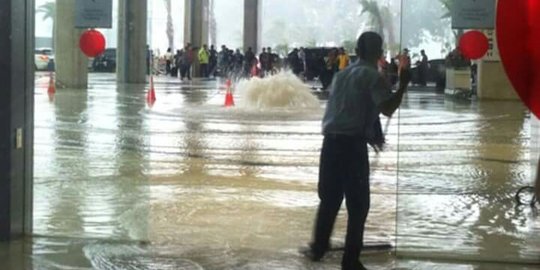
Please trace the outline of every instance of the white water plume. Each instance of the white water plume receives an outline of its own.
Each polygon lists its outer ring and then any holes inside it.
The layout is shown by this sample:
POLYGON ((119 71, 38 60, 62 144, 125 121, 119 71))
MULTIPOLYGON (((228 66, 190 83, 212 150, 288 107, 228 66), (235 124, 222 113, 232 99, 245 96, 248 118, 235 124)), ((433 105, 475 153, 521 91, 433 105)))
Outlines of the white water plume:
POLYGON ((320 101, 311 93, 311 89, 292 73, 285 71, 278 72, 278 74, 264 78, 252 78, 248 80, 244 80, 240 81, 237 87, 241 97, 240 106, 244 108, 261 110, 277 108, 291 110, 315 109, 320 107, 320 101))

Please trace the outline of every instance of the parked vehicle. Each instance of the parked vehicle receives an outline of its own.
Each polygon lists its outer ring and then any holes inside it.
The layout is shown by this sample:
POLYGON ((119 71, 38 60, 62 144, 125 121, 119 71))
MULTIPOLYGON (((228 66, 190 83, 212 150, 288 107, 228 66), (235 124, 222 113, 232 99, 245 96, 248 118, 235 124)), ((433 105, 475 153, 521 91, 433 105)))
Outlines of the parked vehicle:
POLYGON ((37 48, 36 47, 34 56, 35 62, 35 69, 41 71, 47 70, 51 71, 54 70, 54 56, 53 52, 51 48, 37 48))
MULTIPOLYGON (((436 59, 428 61, 429 65, 428 70, 426 76, 426 83, 436 83, 437 88, 444 89, 446 82, 446 67, 444 59, 436 59)), ((419 75, 419 69, 418 65, 413 68, 411 72, 412 78, 412 84, 420 84, 419 75)))
POLYGON ((94 58, 92 62, 92 70, 95 72, 115 72, 116 70, 116 48, 109 48, 104 51, 104 53, 94 58))

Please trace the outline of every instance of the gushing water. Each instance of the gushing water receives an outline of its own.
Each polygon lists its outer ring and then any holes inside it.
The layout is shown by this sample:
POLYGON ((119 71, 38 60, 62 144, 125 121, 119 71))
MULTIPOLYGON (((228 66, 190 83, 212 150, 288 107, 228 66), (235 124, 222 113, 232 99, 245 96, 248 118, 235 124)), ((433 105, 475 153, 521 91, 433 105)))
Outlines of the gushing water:
POLYGON ((243 80, 239 83, 237 88, 242 98, 239 105, 244 108, 266 110, 264 109, 280 108, 293 110, 312 109, 320 108, 319 100, 311 93, 310 88, 293 74, 293 73, 286 71, 282 71, 277 74, 266 78, 254 78, 247 80, 243 80))

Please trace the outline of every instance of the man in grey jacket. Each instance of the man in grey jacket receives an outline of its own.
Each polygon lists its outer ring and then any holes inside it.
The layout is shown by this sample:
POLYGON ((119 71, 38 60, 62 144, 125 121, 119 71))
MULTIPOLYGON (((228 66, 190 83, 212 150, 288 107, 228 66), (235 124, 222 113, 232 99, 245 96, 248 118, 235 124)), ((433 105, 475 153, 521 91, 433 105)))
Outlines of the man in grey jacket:
POLYGON ((379 34, 372 32, 365 32, 358 38, 356 51, 359 60, 337 74, 329 88, 330 95, 323 121, 323 131, 324 139, 320 159, 318 191, 320 201, 315 224, 313 240, 308 249, 302 251, 313 261, 320 261, 330 247, 330 238, 337 215, 345 196, 348 214, 348 222, 344 253, 342 260, 342 270, 353 270, 365 269, 358 259, 360 255, 363 245, 364 228, 370 205, 370 200, 368 144, 381 148, 384 140, 379 119, 379 113, 390 117, 400 105, 410 79, 409 70, 401 73, 399 88, 396 93, 391 93, 391 87, 378 72, 377 63, 383 52, 383 40, 379 34))

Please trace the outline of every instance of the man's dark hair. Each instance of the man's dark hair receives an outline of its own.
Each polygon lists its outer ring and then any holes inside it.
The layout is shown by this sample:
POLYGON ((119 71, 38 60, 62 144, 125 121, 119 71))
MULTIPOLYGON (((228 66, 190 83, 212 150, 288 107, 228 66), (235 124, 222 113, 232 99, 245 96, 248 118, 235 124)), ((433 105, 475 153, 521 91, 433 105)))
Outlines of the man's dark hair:
POLYGON ((381 56, 382 52, 383 39, 378 33, 374 32, 365 32, 358 38, 357 45, 357 53, 360 58, 366 60, 372 60, 377 59, 381 56))

